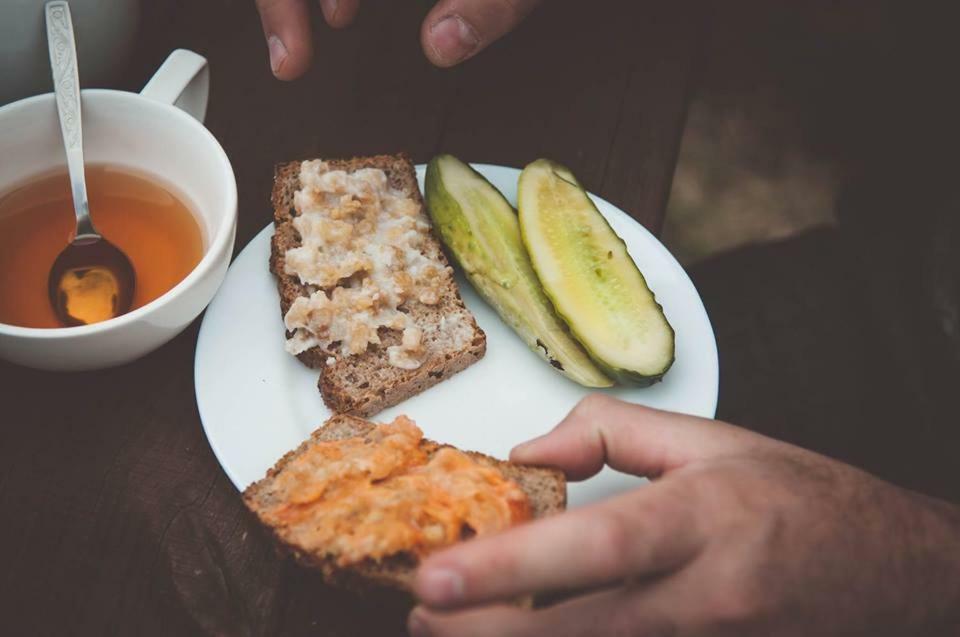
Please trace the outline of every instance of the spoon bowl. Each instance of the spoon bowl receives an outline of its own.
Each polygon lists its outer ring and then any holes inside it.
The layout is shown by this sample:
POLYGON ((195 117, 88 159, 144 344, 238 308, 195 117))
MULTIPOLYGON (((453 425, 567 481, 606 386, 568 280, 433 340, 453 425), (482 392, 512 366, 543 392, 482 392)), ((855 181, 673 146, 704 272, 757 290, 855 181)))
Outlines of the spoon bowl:
POLYGON ((84 170, 81 102, 75 40, 69 4, 63 0, 55 0, 45 5, 48 47, 58 114, 66 155, 76 219, 76 238, 57 256, 48 278, 49 297, 54 311, 64 325, 73 326, 91 324, 119 316, 130 309, 136 284, 134 268, 128 257, 118 248, 105 239, 94 227, 90 214, 84 170))
POLYGON ((85 237, 72 242, 60 253, 52 266, 48 281, 48 288, 51 304, 60 321, 67 326, 85 325, 116 317, 129 311, 132 304, 136 280, 134 268, 125 254, 118 248, 103 238, 85 237))

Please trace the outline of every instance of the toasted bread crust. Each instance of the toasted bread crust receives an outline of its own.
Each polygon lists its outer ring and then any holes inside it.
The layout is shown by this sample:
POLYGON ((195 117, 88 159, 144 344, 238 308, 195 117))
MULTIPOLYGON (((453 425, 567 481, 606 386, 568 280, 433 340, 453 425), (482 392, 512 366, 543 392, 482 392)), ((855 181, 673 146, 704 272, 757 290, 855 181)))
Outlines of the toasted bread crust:
MULTIPOLYGON (((420 560, 411 553, 399 553, 380 560, 371 559, 346 567, 337 566, 337 555, 312 553, 284 540, 276 529, 265 523, 273 536, 280 551, 292 555, 297 562, 307 567, 319 570, 329 583, 355 590, 384 587, 410 593, 415 570, 420 560)), ((475 452, 466 452, 476 460, 496 467, 507 477, 516 482, 529 498, 533 517, 538 518, 563 511, 566 507, 566 482, 562 473, 553 469, 520 465, 503 461, 475 452)), ((274 502, 271 493, 273 480, 289 462, 318 442, 338 440, 366 435, 376 428, 375 424, 352 416, 338 415, 330 419, 295 450, 288 452, 269 470, 264 478, 250 485, 242 494, 245 504, 259 519, 262 511, 274 502)), ((430 455, 444 447, 450 447, 428 440, 421 443, 430 455)))
MULTIPOLYGON (((331 353, 319 347, 312 348, 297 355, 301 362, 320 371, 318 386, 326 405, 336 413, 369 416, 419 393, 462 370, 484 356, 487 338, 463 303, 453 278, 448 276, 446 290, 437 306, 427 306, 414 301, 408 303, 408 312, 432 320, 458 313, 469 321, 474 334, 467 346, 459 349, 440 348, 432 352, 417 370, 406 370, 390 366, 387 357, 387 348, 400 342, 401 334, 395 330, 380 329, 381 345, 375 345, 362 355, 337 358, 332 365, 325 364, 331 353)), ((307 291, 297 278, 284 273, 284 255, 288 249, 299 246, 301 240, 292 222, 296 212, 293 207, 293 195, 299 188, 300 161, 276 165, 272 196, 275 230, 271 243, 270 271, 276 275, 282 316, 297 297, 307 295, 307 291)), ((424 203, 417 184, 414 166, 408 156, 401 154, 354 158, 347 160, 327 160, 331 167, 349 172, 364 168, 380 168, 385 172, 392 187, 404 191, 422 207, 424 203)), ((445 266, 449 265, 436 237, 432 235, 429 250, 445 266)))

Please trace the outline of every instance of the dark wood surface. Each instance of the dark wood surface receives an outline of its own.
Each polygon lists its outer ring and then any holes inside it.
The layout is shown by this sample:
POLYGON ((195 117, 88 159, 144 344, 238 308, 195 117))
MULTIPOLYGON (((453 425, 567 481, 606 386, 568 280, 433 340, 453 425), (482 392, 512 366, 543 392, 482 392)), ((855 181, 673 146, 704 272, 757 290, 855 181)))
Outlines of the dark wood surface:
MULTIPOLYGON (((366 1, 356 27, 337 33, 317 24, 316 64, 304 80, 285 85, 272 79, 252 0, 180 0, 145 3, 144 27, 127 85, 138 88, 172 48, 180 45, 207 55, 213 72, 208 124, 233 161, 240 193, 238 250, 270 221, 268 198, 273 163, 293 158, 407 151, 420 163, 442 149, 472 161, 520 166, 541 155, 567 163, 590 189, 624 208, 654 232, 660 229, 682 128, 703 17, 691 2, 603 2, 586 17, 579 1, 553 0, 507 40, 458 69, 443 72, 428 65, 419 51, 418 28, 429 2, 366 1)), ((198 321, 171 343, 134 364, 97 373, 51 374, 0 364, 3 418, 0 439, 0 634, 237 634, 391 635, 401 632, 405 600, 362 600, 324 587, 315 576, 279 558, 245 512, 237 492, 221 470, 205 440, 195 404, 192 373, 198 321)))

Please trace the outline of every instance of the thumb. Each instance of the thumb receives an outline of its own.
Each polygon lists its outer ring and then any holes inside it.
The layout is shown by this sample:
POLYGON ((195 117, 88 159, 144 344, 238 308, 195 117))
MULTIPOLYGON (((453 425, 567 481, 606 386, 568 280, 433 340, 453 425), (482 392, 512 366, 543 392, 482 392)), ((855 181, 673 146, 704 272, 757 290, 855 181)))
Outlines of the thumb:
POLYGON ((422 26, 421 39, 424 52, 433 64, 442 67, 453 66, 474 55, 516 27, 537 4, 540 0, 441 0, 429 13, 422 26))
POLYGON ((767 443, 767 438, 725 423, 650 408, 621 401, 602 394, 593 394, 583 399, 551 432, 515 447, 509 457, 513 462, 558 467, 572 480, 585 479, 597 473, 606 465, 623 472, 650 477, 657 477, 693 461, 740 452, 746 448, 767 443))
POLYGON ((271 68, 276 77, 283 80, 292 80, 302 75, 308 69, 313 54, 309 15, 305 0, 256 0, 256 6, 260 14, 264 35, 267 42, 271 68))

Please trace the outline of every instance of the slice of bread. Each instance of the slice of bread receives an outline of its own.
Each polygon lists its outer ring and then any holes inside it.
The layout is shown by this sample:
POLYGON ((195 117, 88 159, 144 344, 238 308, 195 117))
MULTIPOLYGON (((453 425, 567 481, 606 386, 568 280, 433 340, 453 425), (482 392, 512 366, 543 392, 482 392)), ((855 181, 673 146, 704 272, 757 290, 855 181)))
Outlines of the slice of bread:
MULTIPOLYGON (((464 347, 438 329, 424 335, 425 359, 419 368, 411 370, 390 366, 386 348, 400 343, 401 331, 380 328, 381 345, 371 345, 364 354, 336 358, 335 363, 326 364, 332 353, 316 346, 297 355, 304 364, 320 370, 319 387, 325 403, 335 413, 369 416, 421 392, 479 360, 485 353, 487 338, 463 303, 445 256, 435 235, 430 235, 426 245, 427 256, 437 259, 444 267, 441 299, 437 305, 425 305, 412 298, 402 306, 417 322, 439 324, 444 317, 457 318, 471 327, 473 335, 464 347)), ((310 295, 297 277, 285 274, 284 261, 286 251, 300 245, 301 239, 291 220, 298 214, 293 205, 293 194, 300 189, 300 161, 277 165, 275 172, 272 202, 274 210, 275 232, 271 244, 270 270, 277 276, 281 310, 284 316, 297 297, 310 295)), ((419 205, 426 220, 414 167, 408 156, 401 154, 357 158, 346 160, 326 160, 332 169, 350 172, 364 168, 377 168, 384 171, 391 186, 402 191, 419 205)))
MULTIPOLYGON (((330 552, 310 552, 288 541, 283 528, 274 527, 265 522, 277 541, 281 550, 291 553, 299 563, 319 570, 328 582, 359 591, 382 587, 409 592, 414 574, 419 562, 417 556, 411 553, 394 554, 379 560, 370 559, 345 567, 337 565, 338 554, 330 552)), ((275 487, 275 479, 284 469, 287 464, 319 442, 340 440, 369 435, 378 425, 355 417, 340 415, 330 419, 306 441, 279 460, 263 479, 250 485, 243 493, 243 499, 249 509, 263 521, 264 513, 281 502, 275 487)), ((498 468, 503 475, 517 484, 529 498, 533 517, 537 518, 563 511, 566 506, 566 483, 563 474, 557 470, 519 465, 503 461, 475 452, 466 452, 477 462, 498 468)), ((420 443, 430 456, 445 446, 425 439, 420 443)))

